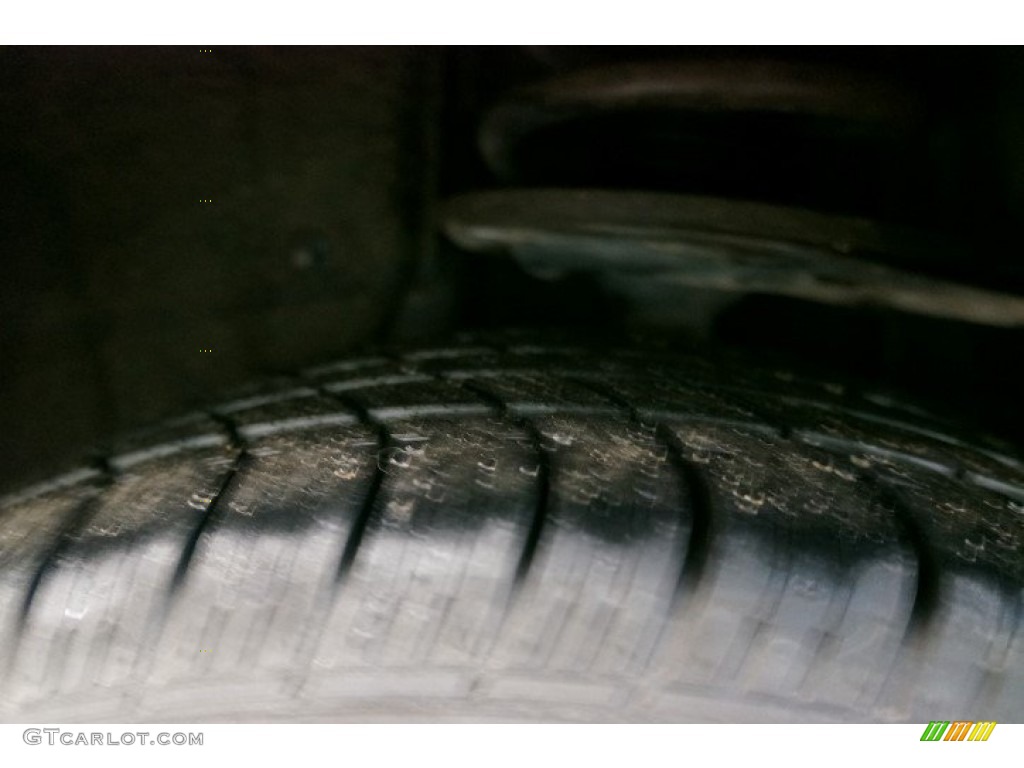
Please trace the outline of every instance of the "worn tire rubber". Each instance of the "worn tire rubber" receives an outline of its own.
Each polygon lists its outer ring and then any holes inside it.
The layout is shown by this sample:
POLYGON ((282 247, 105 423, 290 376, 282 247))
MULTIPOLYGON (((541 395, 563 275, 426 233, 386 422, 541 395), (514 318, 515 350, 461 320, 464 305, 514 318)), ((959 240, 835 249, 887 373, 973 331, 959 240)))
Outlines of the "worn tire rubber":
POLYGON ((4 499, 0 507, 0 718, 6 721, 421 720, 425 721, 841 721, 1024 720, 1024 550, 1024 467, 1010 448, 968 439, 920 412, 840 386, 672 356, 513 346, 456 348, 350 361, 319 369, 113 446, 107 460, 4 499))

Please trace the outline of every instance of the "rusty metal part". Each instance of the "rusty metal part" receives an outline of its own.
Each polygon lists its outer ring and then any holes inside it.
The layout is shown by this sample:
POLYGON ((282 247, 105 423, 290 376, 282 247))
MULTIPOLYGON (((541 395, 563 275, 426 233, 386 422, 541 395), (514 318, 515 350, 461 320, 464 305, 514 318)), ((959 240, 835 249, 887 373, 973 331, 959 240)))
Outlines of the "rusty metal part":
POLYGON ((449 237, 466 250, 507 252, 528 268, 600 274, 608 286, 630 295, 635 288, 656 280, 662 288, 670 284, 736 292, 777 294, 832 304, 887 307, 913 313, 1005 327, 1024 326, 1024 297, 944 279, 921 271, 919 265, 956 253, 935 237, 878 225, 866 220, 824 215, 798 209, 716 199, 663 194, 590 190, 527 189, 472 194, 450 200, 443 211, 442 226, 449 237))
POLYGON ((844 69, 770 60, 663 61, 596 67, 559 76, 510 93, 487 114, 480 129, 480 149, 491 168, 502 178, 515 175, 515 150, 523 139, 548 126, 611 112, 651 109, 742 115, 755 113, 800 116, 834 121, 887 135, 911 133, 919 124, 923 109, 917 98, 890 78, 885 80, 844 69))

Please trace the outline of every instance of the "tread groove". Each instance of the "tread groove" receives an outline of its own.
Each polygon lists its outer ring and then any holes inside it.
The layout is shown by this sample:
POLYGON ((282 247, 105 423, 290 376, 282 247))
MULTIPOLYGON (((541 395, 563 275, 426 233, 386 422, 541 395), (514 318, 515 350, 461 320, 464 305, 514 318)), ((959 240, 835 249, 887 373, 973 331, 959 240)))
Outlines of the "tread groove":
POLYGON ((677 599, 684 594, 693 594, 704 577, 714 536, 713 523, 715 516, 710 486, 703 474, 691 462, 687 461, 677 438, 667 426, 659 424, 655 432, 668 449, 669 459, 684 479, 687 495, 691 503, 691 527, 684 560, 680 572, 675 591, 677 599))
POLYGON ((226 433, 229 439, 230 446, 242 452, 247 447, 247 440, 241 433, 236 422, 230 416, 218 411, 208 411, 207 414, 210 419, 220 425, 226 433))
POLYGON ((386 474, 381 465, 382 455, 391 447, 397 447, 397 443, 386 425, 373 417, 363 402, 351 394, 331 391, 326 384, 310 380, 300 373, 292 376, 314 388, 319 395, 342 405, 352 413, 360 424, 370 429, 375 435, 375 446, 373 471, 366 488, 365 494, 353 519, 335 569, 332 585, 317 598, 312 614, 320 616, 320 620, 306 629, 295 653, 295 673, 285 687, 291 697, 301 698, 312 677, 316 650, 322 642, 329 625, 332 606, 351 572, 361 547, 366 530, 376 508, 383 486, 386 474))
POLYGON ((172 598, 179 593, 185 581, 198 544, 204 534, 212 525, 218 513, 220 503, 230 488, 234 484, 248 462, 248 455, 244 449, 237 454, 221 479, 218 487, 206 508, 201 519, 191 532, 184 544, 174 573, 172 577, 169 591, 172 598))
POLYGON ((902 537, 913 553, 917 564, 914 595, 904 640, 911 643, 926 636, 928 628, 935 617, 939 604, 942 570, 938 559, 924 530, 913 514, 910 507, 895 488, 870 475, 859 473, 857 477, 871 489, 874 501, 892 512, 902 537))
POLYGON ((230 417, 214 412, 208 412, 209 417, 220 425, 228 435, 231 447, 237 452, 225 473, 221 478, 216 491, 207 505, 202 517, 185 541, 170 584, 168 601, 165 613, 169 613, 174 598, 180 591, 187 577, 190 565, 201 537, 210 527, 219 507, 220 502, 248 460, 247 442, 239 432, 235 423, 230 417))
MULTIPOLYGON (((690 462, 686 460, 683 447, 667 425, 658 422, 654 431, 655 439, 664 446, 670 463, 682 479, 684 496, 690 500, 690 519, 685 519, 685 509, 680 511, 684 513, 683 525, 689 524, 690 531, 682 564, 676 582, 674 603, 682 596, 695 591, 705 572, 711 546, 714 511, 710 488, 703 474, 690 462)), ((633 423, 639 426, 647 426, 638 411, 630 402, 611 386, 589 379, 575 379, 577 383, 606 398, 620 407, 628 414, 633 423)))
POLYGON ((354 519, 344 546, 335 574, 335 583, 340 584, 346 579, 352 568, 363 540, 366 529, 376 507, 386 473, 381 466, 381 458, 388 450, 399 447, 386 424, 374 418, 367 407, 357 398, 351 395, 332 391, 322 385, 319 389, 320 394, 342 404, 356 415, 360 423, 374 431, 377 443, 374 470, 364 498, 354 519))
MULTIPOLYGON (((361 506, 354 520, 338 563, 335 578, 336 583, 342 583, 351 571, 363 539, 367 526, 376 506, 383 483, 385 474, 378 460, 361 506)), ((377 452, 378 458, 392 443, 386 428, 380 426, 377 433, 377 452)))
POLYGON ((72 541, 76 534, 84 529, 95 513, 102 498, 103 490, 114 482, 115 474, 106 459, 98 459, 92 464, 100 473, 97 479, 90 481, 94 492, 79 502, 55 534, 51 544, 34 570, 28 584, 16 618, 14 637, 15 649, 10 655, 7 667, 3 672, 3 677, 9 677, 20 654, 20 649, 25 638, 30 615, 37 595, 46 577, 56 566, 61 555, 72 541))
POLYGON ((526 579, 532 566, 539 544, 542 533, 548 518, 552 484, 553 467, 549 453, 544 447, 541 433, 532 421, 512 412, 501 398, 488 388, 475 382, 459 381, 459 386, 473 393, 492 406, 505 418, 514 423, 527 434, 535 450, 538 464, 537 481, 537 492, 534 513, 522 547, 513 578, 513 594, 517 593, 526 579))
POLYGON ((47 574, 54 569, 60 557, 76 534, 82 530, 93 516, 102 497, 102 489, 113 482, 113 475, 106 475, 100 479, 95 492, 79 503, 55 535, 51 546, 42 557, 27 586, 18 617, 18 637, 20 638, 26 626, 36 596, 47 574))

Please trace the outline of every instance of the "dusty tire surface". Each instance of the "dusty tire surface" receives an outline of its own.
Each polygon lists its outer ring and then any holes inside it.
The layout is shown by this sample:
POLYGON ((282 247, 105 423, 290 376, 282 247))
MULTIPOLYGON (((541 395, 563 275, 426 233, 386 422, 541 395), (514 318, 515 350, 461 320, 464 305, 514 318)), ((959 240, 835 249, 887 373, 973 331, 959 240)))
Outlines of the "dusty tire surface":
POLYGON ((925 414, 846 387, 671 355, 512 345, 459 347, 355 359, 314 369, 113 445, 105 461, 0 500, 0 719, 7 721, 625 721, 846 722, 1024 719, 1024 468, 1015 449, 972 438, 925 414))

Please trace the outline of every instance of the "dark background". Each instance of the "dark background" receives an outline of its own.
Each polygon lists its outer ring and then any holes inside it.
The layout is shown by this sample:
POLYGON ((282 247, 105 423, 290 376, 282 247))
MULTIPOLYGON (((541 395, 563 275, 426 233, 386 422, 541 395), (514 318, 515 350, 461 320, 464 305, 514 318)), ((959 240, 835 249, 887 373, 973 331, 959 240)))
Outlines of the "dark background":
POLYGON ((1024 284, 1019 234, 1024 223, 1024 58, 1017 49, 391 48, 7 48, 0 50, 0 259, 0 491, 92 457, 113 434, 209 403, 254 377, 320 361, 375 343, 441 343, 452 331, 554 326, 599 334, 608 344, 646 335, 668 343, 707 345, 859 378, 897 391, 1020 444, 1024 439, 1020 373, 1022 333, 873 309, 839 309, 768 296, 748 296, 678 315, 676 326, 647 327, 585 274, 540 281, 511 262, 464 254, 437 234, 438 201, 455 194, 505 186, 584 186, 706 194, 804 206, 929 229, 966 245, 967 259, 934 265, 937 274, 1018 293, 1024 284), (810 68, 839 66, 898 84, 920 108, 918 127, 866 148, 849 143, 841 126, 816 131, 816 144, 766 121, 724 126, 713 118, 683 124, 671 113, 588 122, 538 137, 525 149, 512 179, 489 170, 476 147, 482 115, 515 88, 579 69, 661 59, 728 61, 746 56, 799 62, 810 68), (745 165, 723 169, 723 136, 748 147, 767 136, 745 165))

